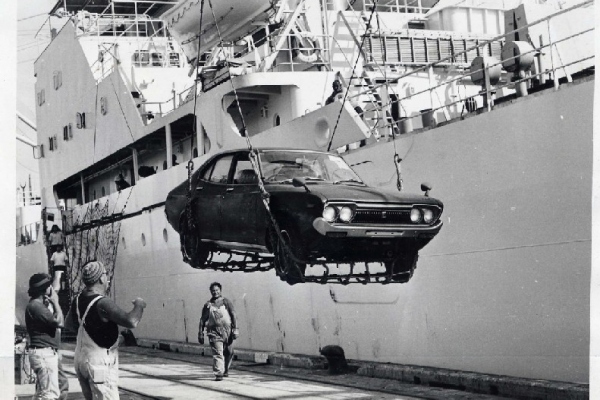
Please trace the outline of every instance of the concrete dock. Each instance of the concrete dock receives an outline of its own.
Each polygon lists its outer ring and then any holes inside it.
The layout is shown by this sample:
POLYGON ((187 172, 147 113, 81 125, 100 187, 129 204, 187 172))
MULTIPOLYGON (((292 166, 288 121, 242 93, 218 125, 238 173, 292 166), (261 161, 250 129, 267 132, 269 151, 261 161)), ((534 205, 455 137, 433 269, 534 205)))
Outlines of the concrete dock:
MULTIPOLYGON (((222 381, 215 381, 212 371, 212 359, 209 347, 175 342, 161 342, 138 339, 138 347, 121 347, 119 387, 122 399, 282 399, 286 398, 303 399, 483 399, 517 398, 522 399, 589 399, 589 385, 526 379, 405 365, 349 361, 350 372, 342 374, 329 374, 325 357, 313 357, 287 354, 254 352, 241 349, 236 350, 236 358, 229 377, 222 381)), ((62 350, 64 366, 70 377, 69 399, 84 399, 73 369, 74 343, 65 343, 62 350)), ((35 389, 33 383, 15 386, 17 398, 30 398, 35 389)))

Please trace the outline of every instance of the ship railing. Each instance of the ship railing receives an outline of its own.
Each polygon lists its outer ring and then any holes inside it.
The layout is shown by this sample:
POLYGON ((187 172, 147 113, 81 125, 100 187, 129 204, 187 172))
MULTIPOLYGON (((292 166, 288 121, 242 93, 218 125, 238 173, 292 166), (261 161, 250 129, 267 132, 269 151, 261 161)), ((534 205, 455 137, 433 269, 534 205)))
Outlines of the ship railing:
POLYGON ((574 46, 583 43, 593 43, 593 38, 584 35, 593 36, 594 27, 584 27, 581 31, 559 38, 553 37, 550 25, 552 20, 562 15, 592 4, 594 0, 589 0, 565 9, 504 34, 435 62, 414 69, 401 75, 392 77, 388 76, 386 82, 372 85, 362 83, 360 91, 351 92, 348 97, 349 101, 357 103, 364 101, 365 96, 372 96, 385 91, 392 92, 391 100, 384 102, 371 101, 371 106, 359 114, 365 118, 370 113, 376 112, 381 120, 381 115, 387 115, 386 121, 379 120, 369 124, 376 139, 393 136, 394 132, 405 133, 413 129, 413 121, 417 121, 416 125, 428 126, 435 125, 435 112, 442 111, 446 120, 450 120, 450 108, 455 107, 460 116, 464 116, 465 111, 470 112, 481 110, 490 111, 499 99, 495 97, 499 91, 506 91, 505 96, 521 95, 524 89, 523 85, 531 86, 533 79, 546 86, 549 76, 555 90, 559 88, 561 78, 568 82, 573 81, 568 67, 579 67, 574 69, 581 70, 594 64, 589 61, 594 59, 593 49, 579 58, 567 61, 561 60, 557 45, 580 39, 574 46), (433 69, 440 66, 477 49, 539 24, 547 24, 547 44, 540 38, 540 45, 526 51, 500 61, 492 59, 480 69, 472 68, 468 71, 434 85, 428 85, 424 90, 418 90, 401 97, 389 86, 416 77, 427 77, 431 80, 433 69), (513 73, 512 79, 507 79, 507 71, 503 71, 504 77, 493 86, 489 84, 489 75, 493 67, 502 67, 528 54, 532 54, 538 61, 534 71, 530 70, 520 74, 513 73), (465 89, 470 86, 471 92, 461 96, 457 91, 454 100, 442 103, 439 95, 453 85, 462 85, 465 89), (430 107, 409 113, 411 101, 420 105, 429 103, 430 107), (550 65, 540 65, 539 58, 546 51, 550 53, 550 65), (483 75, 487 83, 473 84, 473 75, 483 75), (389 117, 392 113, 386 111, 396 106, 398 119, 389 117), (438 98, 438 105, 435 104, 434 98, 438 98), (483 102, 483 108, 478 105, 483 102))
MULTIPOLYGON (((142 103, 144 108, 143 112, 145 119, 148 123, 152 121, 152 117, 161 117, 166 115, 190 101, 194 99, 194 92, 195 84, 179 92, 173 91, 172 93, 172 97, 165 101, 145 102, 142 103)), ((197 95, 200 91, 200 86, 198 86, 197 95)))
POLYGON ((41 198, 39 192, 32 190, 22 190, 17 187, 16 202, 17 207, 24 207, 34 205, 41 205, 41 198))
MULTIPOLYGON (((136 13, 132 15, 130 14, 117 14, 112 11, 111 4, 108 4, 100 13, 80 12, 77 15, 76 24, 78 28, 77 33, 78 36, 106 36, 121 37, 125 36, 134 37, 147 37, 168 36, 168 32, 162 20, 148 16, 150 15, 136 13)), ((167 2, 154 2, 161 4, 174 4, 167 2)))
POLYGON ((32 223, 22 226, 16 229, 16 245, 21 246, 28 245, 37 242, 38 238, 38 234, 41 226, 41 221, 37 221, 32 223))
MULTIPOLYGON (((230 54, 225 51, 218 55, 214 52, 205 65, 199 68, 199 74, 202 78, 202 84, 198 84, 198 88, 207 91, 218 84, 225 82, 237 75, 256 72, 268 55, 262 55, 255 58, 254 53, 262 51, 260 47, 276 37, 281 37, 277 32, 273 32, 269 37, 265 37, 255 43, 250 39, 243 50, 230 54), (224 59, 238 61, 244 66, 240 67, 217 67, 218 62, 223 63, 224 59), (222 68, 216 73, 218 68, 222 68)), ((278 51, 287 53, 287 57, 279 58, 277 64, 271 67, 268 71, 278 70, 293 71, 306 69, 317 65, 326 69, 330 69, 326 35, 303 34, 310 39, 303 41, 297 39, 302 33, 295 32, 286 35, 286 39, 278 51), (299 53, 313 54, 318 52, 315 62, 298 59, 295 55, 299 53)), ((146 115, 157 116, 163 116, 171 112, 194 98, 194 84, 180 92, 174 92, 168 100, 151 102, 144 102, 146 115)), ((199 89, 197 94, 201 94, 199 89)))
POLYGON ((404 13, 425 14, 433 7, 430 7, 423 5, 421 0, 382 0, 378 1, 370 0, 364 0, 362 3, 362 11, 371 11, 374 6, 377 12, 387 12, 404 13))

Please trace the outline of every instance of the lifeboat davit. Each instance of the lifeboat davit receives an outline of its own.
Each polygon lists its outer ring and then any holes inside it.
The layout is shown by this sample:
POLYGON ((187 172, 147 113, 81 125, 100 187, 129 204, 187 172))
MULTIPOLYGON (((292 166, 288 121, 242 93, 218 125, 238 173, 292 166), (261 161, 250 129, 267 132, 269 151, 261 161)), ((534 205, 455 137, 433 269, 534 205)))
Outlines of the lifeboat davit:
POLYGON ((183 0, 164 13, 161 18, 167 26, 170 32, 177 42, 181 44, 184 52, 190 61, 195 59, 198 54, 198 42, 200 46, 200 55, 218 44, 220 40, 227 42, 246 36, 257 29, 257 22, 269 20, 275 13, 272 1, 268 0, 246 0, 242 1, 222 0, 204 1, 204 8, 202 18, 200 18, 202 0, 183 0))

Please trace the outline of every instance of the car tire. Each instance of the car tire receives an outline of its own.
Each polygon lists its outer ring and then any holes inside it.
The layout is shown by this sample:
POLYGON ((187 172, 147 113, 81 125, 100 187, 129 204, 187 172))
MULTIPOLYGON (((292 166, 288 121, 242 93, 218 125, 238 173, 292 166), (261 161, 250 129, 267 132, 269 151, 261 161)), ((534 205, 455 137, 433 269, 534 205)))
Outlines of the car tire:
POLYGON ((398 256, 393 260, 385 262, 386 272, 391 275, 391 281, 399 283, 407 283, 412 277, 416 268, 418 259, 418 251, 413 250, 398 256))
POLYGON ((194 222, 192 222, 192 227, 188 226, 187 215, 185 211, 181 214, 179 227, 180 228, 179 233, 180 237, 181 251, 184 258, 184 261, 194 268, 203 268, 208 258, 210 251, 203 246, 201 241, 196 232, 196 227, 194 222))
POLYGON ((274 232, 276 245, 274 249, 274 264, 276 272, 280 279, 291 285, 298 283, 304 282, 304 275, 306 268, 306 264, 297 261, 290 257, 290 251, 295 258, 301 260, 305 260, 305 253, 300 238, 291 230, 281 229, 281 240, 274 232), (280 240, 284 241, 283 245, 280 240))

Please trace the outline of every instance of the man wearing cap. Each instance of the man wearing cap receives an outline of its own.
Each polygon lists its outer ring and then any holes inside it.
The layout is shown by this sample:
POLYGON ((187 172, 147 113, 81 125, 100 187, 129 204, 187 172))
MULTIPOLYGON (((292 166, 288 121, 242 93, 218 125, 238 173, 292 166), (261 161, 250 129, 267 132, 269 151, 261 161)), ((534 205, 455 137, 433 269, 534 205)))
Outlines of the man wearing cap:
POLYGON ((65 321, 65 326, 78 332, 74 360, 75 370, 85 399, 118 399, 118 347, 123 338, 119 333, 119 325, 131 329, 136 327, 141 320, 146 303, 141 297, 133 300, 133 309, 128 313, 123 310, 112 300, 105 296, 110 282, 103 264, 98 261, 90 261, 83 267, 82 280, 86 287, 79 295, 75 297, 65 321))
POLYGON ((28 293, 31 299, 26 308, 25 313, 26 326, 30 340, 28 351, 30 364, 36 375, 36 388, 34 399, 58 399, 60 395, 59 382, 59 357, 58 350, 61 339, 57 329, 63 326, 64 320, 56 292, 52 289, 52 279, 48 274, 38 273, 31 276, 29 283, 29 289, 28 293), (52 307, 53 311, 48 308, 52 307))

